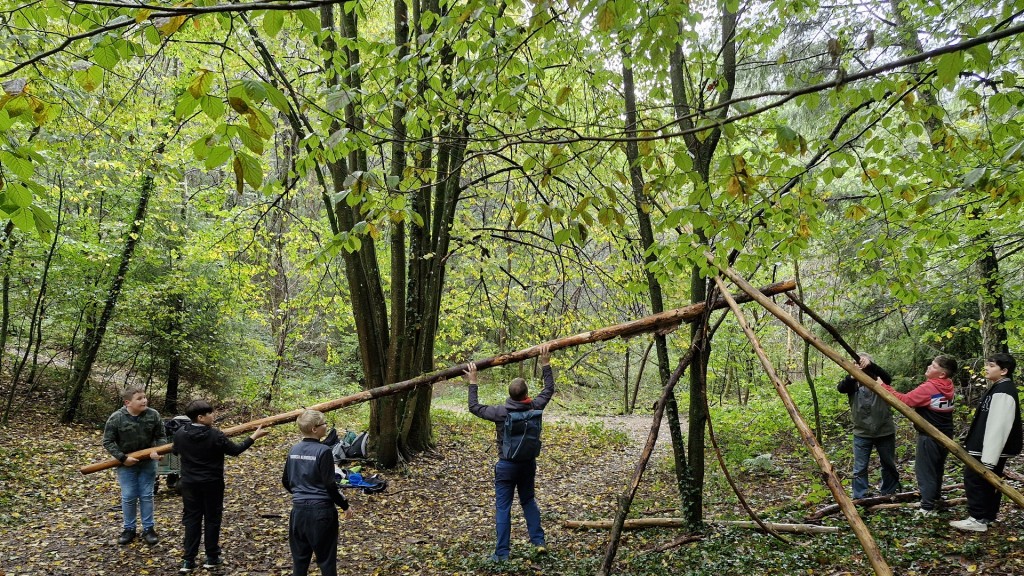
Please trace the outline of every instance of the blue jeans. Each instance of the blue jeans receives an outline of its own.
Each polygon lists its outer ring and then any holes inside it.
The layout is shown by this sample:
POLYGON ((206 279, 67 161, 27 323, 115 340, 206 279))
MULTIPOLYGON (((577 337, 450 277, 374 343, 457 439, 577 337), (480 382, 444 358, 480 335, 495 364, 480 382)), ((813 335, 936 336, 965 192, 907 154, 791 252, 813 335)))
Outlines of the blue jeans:
POLYGON ((881 474, 882 482, 880 490, 883 495, 896 493, 900 488, 899 475, 895 459, 895 434, 877 438, 870 438, 854 436, 853 498, 857 499, 866 497, 870 486, 868 476, 869 463, 872 447, 877 451, 881 466, 881 474))
POLYGON ((541 524, 540 511, 535 499, 536 461, 518 462, 500 460, 495 464, 494 471, 495 475, 496 543, 494 555, 500 559, 508 558, 510 551, 511 519, 511 510, 514 493, 518 490, 519 500, 523 510, 531 543, 537 546, 545 545, 545 536, 541 524))
POLYGON ((157 466, 157 461, 147 459, 140 461, 132 466, 120 466, 117 470, 117 475, 121 490, 121 501, 124 526, 126 530, 136 530, 136 520, 137 511, 141 512, 143 530, 154 528, 154 502, 153 497, 157 466))

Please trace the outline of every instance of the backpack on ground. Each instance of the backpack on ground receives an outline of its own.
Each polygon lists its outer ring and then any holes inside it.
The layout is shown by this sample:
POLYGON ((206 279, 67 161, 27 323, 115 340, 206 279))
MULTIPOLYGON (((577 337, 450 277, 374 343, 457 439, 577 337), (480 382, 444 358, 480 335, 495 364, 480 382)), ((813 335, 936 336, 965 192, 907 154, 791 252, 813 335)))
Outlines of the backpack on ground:
POLYGON ((166 436, 168 440, 172 440, 177 430, 186 426, 191 423, 190 417, 183 415, 179 415, 172 418, 163 420, 166 436))
POLYGON ((325 441, 324 443, 331 446, 335 461, 356 460, 367 458, 367 450, 369 437, 367 432, 357 433, 346 430, 344 434, 334 434, 333 442, 329 444, 325 441))
POLYGON ((504 431, 501 449, 501 458, 509 461, 521 462, 534 459, 540 454, 541 444, 542 418, 543 410, 527 410, 525 411, 508 411, 504 424, 504 431))

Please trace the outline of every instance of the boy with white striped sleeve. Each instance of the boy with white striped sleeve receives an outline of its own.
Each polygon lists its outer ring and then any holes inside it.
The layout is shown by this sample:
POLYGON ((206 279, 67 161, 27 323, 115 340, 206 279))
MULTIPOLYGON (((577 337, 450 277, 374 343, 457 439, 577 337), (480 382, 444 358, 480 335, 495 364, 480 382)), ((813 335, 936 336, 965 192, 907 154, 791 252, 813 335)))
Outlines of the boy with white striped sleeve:
MULTIPOLYGON (((999 353, 987 358, 985 366, 985 377, 991 384, 979 403, 966 440, 966 450, 997 476, 1001 476, 1008 458, 1022 452, 1022 426, 1018 390, 1011 377, 1017 363, 1011 355, 999 353)), ((981 475, 965 466, 965 488, 968 504, 969 518, 949 523, 952 527, 966 531, 985 532, 996 519, 1000 505, 1001 493, 981 475)))

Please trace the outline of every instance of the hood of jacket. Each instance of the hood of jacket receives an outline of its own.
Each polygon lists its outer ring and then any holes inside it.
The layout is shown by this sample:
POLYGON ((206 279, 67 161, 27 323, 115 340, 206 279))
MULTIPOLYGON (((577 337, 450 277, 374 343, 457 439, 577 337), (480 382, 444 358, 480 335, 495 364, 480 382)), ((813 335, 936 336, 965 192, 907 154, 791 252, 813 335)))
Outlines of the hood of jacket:
POLYGON ((178 433, 185 435, 192 441, 196 443, 202 443, 210 437, 212 429, 208 426, 203 425, 199 425, 192 423, 188 423, 180 429, 178 433))
POLYGON ((954 394, 954 384, 952 380, 948 378, 932 378, 925 381, 925 383, 930 384, 935 387, 937 391, 947 397, 952 397, 954 394))
POLYGON ((525 401, 518 401, 511 398, 507 398, 504 407, 509 411, 521 411, 530 410, 532 407, 532 398, 528 397, 525 401))

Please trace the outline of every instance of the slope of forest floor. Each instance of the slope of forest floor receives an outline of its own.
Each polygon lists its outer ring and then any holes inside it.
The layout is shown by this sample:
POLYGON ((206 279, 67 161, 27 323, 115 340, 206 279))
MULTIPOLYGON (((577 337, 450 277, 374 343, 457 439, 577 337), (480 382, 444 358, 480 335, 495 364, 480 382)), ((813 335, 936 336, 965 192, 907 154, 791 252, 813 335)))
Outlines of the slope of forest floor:
MULTIPOLYGON (((385 493, 371 495, 349 492, 356 516, 343 524, 338 573, 348 575, 451 574, 595 574, 605 551, 606 532, 566 529, 563 520, 611 519, 617 497, 631 477, 647 427, 642 418, 610 420, 607 429, 600 419, 551 421, 545 428, 545 449, 540 461, 538 492, 551 554, 531 556, 520 511, 513 511, 513 552, 511 561, 497 567, 484 562, 493 544, 492 427, 467 415, 438 410, 435 417, 437 449, 398 471, 381 471, 390 483, 385 493)), ((0 576, 174 574, 180 562, 180 497, 163 490, 156 497, 157 530, 163 541, 151 548, 138 541, 121 548, 115 541, 120 529, 119 490, 112 470, 83 476, 77 468, 105 458, 98 426, 59 426, 53 413, 26 412, 0 433, 0 576)), ((867 575, 872 572, 857 541, 841 517, 829 517, 823 524, 845 528, 835 535, 788 535, 789 545, 749 530, 710 527, 696 542, 673 544, 682 534, 665 528, 625 533, 615 567, 618 574, 736 575, 787 574, 867 575)), ((863 514, 893 571, 902 575, 1024 574, 1024 513, 1004 501, 1001 521, 986 534, 960 534, 946 524, 965 515, 962 504, 931 519, 916 519, 910 507, 863 514)), ((222 542, 227 565, 215 573, 245 576, 273 576, 290 574, 287 529, 289 501, 279 482, 284 456, 297 437, 294 428, 284 425, 227 465, 227 496, 222 542)), ((805 451, 790 439, 778 448, 771 464, 752 471, 732 470, 753 507, 773 522, 798 522, 829 499, 821 496, 805 451)), ((656 461, 646 473, 631 517, 678 516, 673 477, 664 461, 672 451, 659 445, 656 461)), ((707 519, 745 519, 710 457, 708 463, 707 519)), ((960 478, 958 470, 947 470, 947 482, 960 478)), ((243 421, 229 418, 223 427, 243 421)), ((904 478, 914 478, 908 466, 904 478)))

